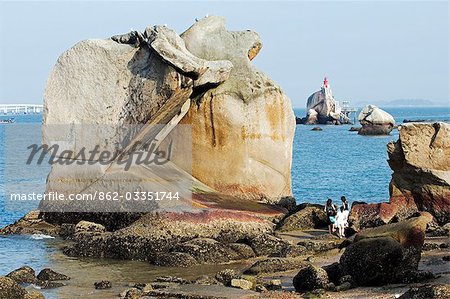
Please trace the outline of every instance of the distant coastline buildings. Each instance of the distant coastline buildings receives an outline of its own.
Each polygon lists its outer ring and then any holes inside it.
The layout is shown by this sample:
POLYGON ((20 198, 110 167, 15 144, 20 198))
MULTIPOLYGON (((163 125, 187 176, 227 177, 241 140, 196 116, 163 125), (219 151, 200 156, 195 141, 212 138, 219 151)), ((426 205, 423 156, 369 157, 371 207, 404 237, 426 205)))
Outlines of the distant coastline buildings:
POLYGON ((0 114, 3 115, 10 115, 29 114, 39 114, 43 112, 43 105, 33 104, 0 104, 0 114))

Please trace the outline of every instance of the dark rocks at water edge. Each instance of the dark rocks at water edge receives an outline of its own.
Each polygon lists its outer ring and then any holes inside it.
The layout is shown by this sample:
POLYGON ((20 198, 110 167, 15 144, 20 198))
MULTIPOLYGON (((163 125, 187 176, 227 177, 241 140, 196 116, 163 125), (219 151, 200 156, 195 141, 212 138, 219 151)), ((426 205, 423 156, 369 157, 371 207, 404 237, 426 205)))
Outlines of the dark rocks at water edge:
POLYGON ((66 280, 70 280, 70 276, 69 278, 68 276, 57 272, 49 268, 44 268, 46 269, 41 270, 37 276, 37 279, 45 281, 45 280, 50 281, 66 280))
POLYGON ((103 281, 95 282, 94 284, 94 288, 97 289, 108 289, 112 287, 112 285, 110 281, 102 280, 103 281))
POLYGON ((4 276, 0 276, 0 298, 5 299, 46 299, 40 292, 36 291, 31 291, 29 292, 19 285, 17 282, 10 278, 4 276))
POLYGON ((355 235, 353 239, 353 243, 348 246, 340 259, 339 263, 325 267, 331 280, 336 281, 346 275, 350 275, 353 281, 360 286, 371 286, 397 282, 415 282, 434 277, 428 273, 418 271, 418 266, 425 237, 425 231, 427 223, 431 221, 431 217, 421 216, 401 222, 364 230, 355 235))
POLYGON ((312 131, 320 131, 324 130, 320 127, 315 127, 310 130, 312 131))
POLYGON ((13 279, 15 282, 20 283, 34 283, 36 280, 35 272, 32 268, 27 266, 24 266, 15 270, 14 270, 6 275, 6 277, 13 279))
POLYGON ((20 284, 28 283, 33 284, 37 286, 42 289, 49 289, 61 287, 67 285, 61 281, 62 280, 68 280, 71 278, 61 273, 56 272, 48 268, 42 269, 36 277, 35 272, 32 268, 27 266, 23 266, 7 274, 6 277, 11 279, 20 284))

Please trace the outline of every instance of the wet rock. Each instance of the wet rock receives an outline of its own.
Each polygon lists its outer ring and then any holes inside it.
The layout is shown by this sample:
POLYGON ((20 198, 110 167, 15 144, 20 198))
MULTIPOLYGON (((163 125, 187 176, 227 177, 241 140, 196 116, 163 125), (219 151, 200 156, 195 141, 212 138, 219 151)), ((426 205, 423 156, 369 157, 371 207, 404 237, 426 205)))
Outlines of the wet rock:
POLYGON ((149 292, 149 291, 153 290, 153 287, 151 283, 138 283, 131 286, 134 288, 136 288, 140 290, 145 293, 149 292))
POLYGON ((36 279, 35 272, 32 268, 27 266, 24 266, 15 270, 14 270, 6 275, 6 277, 13 279, 15 282, 20 284, 23 283, 34 283, 36 279))
POLYGON ((186 284, 191 282, 187 280, 179 277, 171 276, 159 276, 153 281, 158 282, 166 282, 171 283, 186 284))
POLYGON ((261 260, 257 261, 248 269, 244 271, 244 274, 257 275, 263 273, 270 273, 281 272, 296 269, 300 267, 307 265, 303 260, 299 259, 283 258, 268 258, 261 260))
POLYGON ((342 241, 338 239, 333 238, 331 239, 326 239, 322 240, 318 239, 312 240, 307 240, 298 242, 297 245, 299 245, 305 247, 307 251, 312 252, 322 252, 338 248, 340 244, 342 241))
POLYGON ((53 270, 49 268, 45 268, 41 270, 37 276, 37 280, 38 279, 42 281, 46 281, 45 280, 49 281, 66 280, 70 280, 70 277, 67 276, 63 274, 56 272, 53 270))
POLYGON ((126 290, 120 294, 120 298, 125 299, 138 299, 142 297, 143 293, 142 291, 136 288, 131 288, 126 290))
POLYGON ((326 271, 321 268, 316 267, 310 264, 300 269, 300 270, 294 278, 293 280, 293 284, 297 292, 301 292, 310 291, 317 289, 322 289, 326 287, 329 282, 328 277, 326 271))
POLYGON ((399 299, 439 299, 450 298, 450 284, 434 284, 432 285, 428 284, 417 287, 413 287, 409 289, 406 293, 399 297, 399 299))
POLYGON ((255 257, 255 253, 251 247, 249 245, 241 243, 231 243, 226 245, 228 247, 235 252, 236 255, 235 259, 239 258, 240 259, 246 259, 250 258, 255 257))
POLYGON ((44 295, 41 293, 37 291, 31 291, 24 295, 23 299, 45 299, 44 295))
POLYGON ((342 267, 343 273, 351 275, 356 284, 364 286, 367 285, 382 285, 388 283, 412 280, 417 280, 416 275, 421 254, 421 250, 424 242, 426 225, 431 219, 425 216, 420 216, 401 222, 364 230, 354 236, 354 243, 347 247, 340 259, 340 264, 342 267))
POLYGON ((315 127, 310 130, 312 131, 320 131, 324 130, 320 127, 315 127))
POLYGON ((173 251, 187 253, 194 257, 200 264, 207 263, 220 263, 227 262, 233 259, 239 259, 235 251, 232 250, 227 246, 213 239, 205 238, 198 238, 180 244, 174 247, 173 251))
POLYGON ((450 255, 447 255, 443 257, 442 256, 442 260, 447 262, 450 261, 450 255))
POLYGON ((0 298, 17 299, 23 299, 23 297, 27 294, 26 290, 21 287, 12 279, 7 277, 1 276, 0 277, 0 298))
POLYGON ((347 282, 350 283, 351 286, 354 286, 355 284, 352 277, 350 276, 352 275, 345 275, 339 278, 339 284, 341 285, 347 282))
POLYGON ((275 254, 284 250, 291 245, 280 238, 279 238, 269 234, 260 234, 255 237, 247 241, 254 251, 258 256, 263 255, 268 255, 275 254))
POLYGON ((0 235, 21 234, 29 235, 36 234, 41 234, 53 236, 57 236, 59 231, 59 226, 50 223, 42 219, 41 218, 41 212, 38 210, 33 210, 20 219, 13 223, 5 227, 0 229, 0 235))
POLYGON ((327 219, 326 214, 320 207, 312 206, 306 206, 306 207, 283 219, 279 224, 277 229, 281 231, 287 231, 308 229, 326 227, 327 223, 327 219))
POLYGON ((340 284, 340 280, 343 275, 343 270, 341 265, 337 262, 334 263, 329 265, 327 265, 322 267, 326 272, 330 281, 336 284, 340 284))
POLYGON ((183 252, 169 252, 171 253, 166 253, 158 255, 157 259, 154 263, 159 266, 174 267, 189 267, 198 264, 198 263, 195 258, 190 255, 190 254, 183 252))
POLYGON ((50 289, 62 287, 66 285, 65 283, 60 282, 56 281, 42 280, 38 280, 35 282, 35 286, 36 285, 42 289, 50 289))
POLYGON ((348 130, 350 131, 354 131, 358 132, 360 128, 361 127, 352 127, 348 130))
POLYGON ((337 292, 340 292, 348 290, 352 288, 352 284, 349 282, 343 282, 343 283, 339 285, 335 288, 337 292))
POLYGON ((239 288, 245 290, 251 290, 253 287, 253 283, 245 279, 232 279, 230 284, 232 287, 239 288))
POLYGON ((216 278, 206 275, 204 275, 198 278, 193 282, 196 284, 207 285, 211 285, 222 284, 216 278))
POLYGON ((304 256, 308 251, 306 248, 306 247, 299 245, 291 245, 289 246, 284 248, 283 247, 281 251, 271 254, 270 257, 275 257, 290 258, 294 258, 302 256, 304 256))
POLYGON ((239 279, 240 277, 234 270, 230 269, 224 269, 226 270, 219 271, 215 276, 216 279, 221 283, 226 286, 230 286, 231 284, 231 280, 234 279, 239 279))
POLYGON ((268 281, 263 282, 265 283, 263 284, 266 289, 272 291, 277 291, 282 290, 282 283, 280 279, 272 279, 268 281))
POLYGON ((72 237, 75 233, 75 224, 69 223, 62 223, 60 227, 59 236, 64 239, 68 239, 72 237))
POLYGON ((81 221, 75 225, 75 233, 87 232, 94 233, 102 233, 106 231, 105 227, 102 225, 97 223, 86 221, 81 221))
POLYGON ((95 282, 94 285, 95 289, 108 289, 112 287, 112 285, 110 281, 102 280, 103 281, 95 282))

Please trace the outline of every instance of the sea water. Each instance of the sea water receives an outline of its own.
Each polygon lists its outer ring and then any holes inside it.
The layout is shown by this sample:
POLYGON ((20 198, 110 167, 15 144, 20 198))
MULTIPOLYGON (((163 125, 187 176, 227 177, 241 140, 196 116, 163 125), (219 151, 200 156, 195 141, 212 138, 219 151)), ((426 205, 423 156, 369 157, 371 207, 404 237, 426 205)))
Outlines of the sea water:
MULTIPOLYGON (((389 136, 361 136, 349 131, 350 125, 335 126, 331 125, 321 125, 322 131, 311 131, 313 126, 297 125, 293 145, 292 176, 292 185, 293 193, 298 203, 305 202, 324 203, 328 197, 337 200, 343 195, 351 201, 379 202, 389 200, 388 187, 392 172, 387 163, 387 142, 398 140, 398 131, 394 130, 389 136)), ((48 238, 44 234, 31 236, 18 236, 0 237, 0 275, 4 275, 20 266, 27 265, 39 270, 45 267, 50 267, 75 277, 67 287, 43 291, 47 298, 69 298, 91 296, 107 298, 126 288, 126 282, 144 282, 155 276, 180 271, 173 269, 162 269, 138 262, 72 258, 64 256, 58 248, 61 246, 60 240, 48 238), (91 284, 96 280, 111 279, 115 286, 111 291, 96 292, 91 284), (124 285, 116 285, 120 281, 124 285)), ((34 171, 27 166, 11 170, 5 167, 7 159, 15 159, 11 154, 11 132, 16 127, 17 142, 24 140, 29 143, 38 142, 40 138, 40 124, 43 118, 39 115, 16 115, 16 124, 0 125, 0 228, 21 218, 26 211, 37 207, 38 202, 29 202, 20 209, 12 209, 6 203, 7 199, 6 188, 8 184, 14 184, 44 189, 46 177, 44 170, 34 171), (23 175, 10 175, 10 171, 23 172, 23 175), (24 133, 24 127, 30 128, 24 133), (22 123, 31 124, 23 127, 22 123)), ((401 123, 404 119, 450 120, 450 107, 429 107, 427 108, 384 108, 393 115, 397 123, 401 123)), ((305 109, 295 109, 295 113, 299 118, 305 115, 305 109)), ((199 266, 198 275, 205 274, 207 266, 199 266)))

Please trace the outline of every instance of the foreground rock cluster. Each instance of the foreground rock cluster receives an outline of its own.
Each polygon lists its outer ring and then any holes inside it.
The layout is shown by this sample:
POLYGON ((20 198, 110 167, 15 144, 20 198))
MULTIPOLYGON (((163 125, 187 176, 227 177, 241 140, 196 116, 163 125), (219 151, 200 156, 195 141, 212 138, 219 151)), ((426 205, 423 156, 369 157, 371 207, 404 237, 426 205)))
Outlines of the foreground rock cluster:
POLYGON ((450 125, 446 123, 436 123, 432 124, 422 123, 410 123, 401 126, 399 130, 399 140, 388 144, 389 164, 393 172, 390 184, 390 203, 358 204, 352 207, 350 218, 356 229, 381 225, 405 219, 423 211, 429 212, 433 217, 437 225, 444 225, 450 221, 450 125))
POLYGON ((0 276, 0 298, 11 299, 46 299, 39 291, 34 290, 28 291, 21 286, 25 284, 32 284, 41 289, 47 289, 61 287, 65 285, 62 281, 70 280, 70 277, 47 268, 41 270, 38 275, 35 275, 35 271, 31 267, 25 266, 8 273, 6 276, 0 276))

